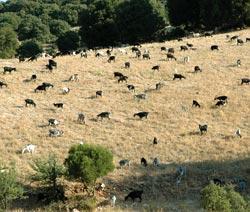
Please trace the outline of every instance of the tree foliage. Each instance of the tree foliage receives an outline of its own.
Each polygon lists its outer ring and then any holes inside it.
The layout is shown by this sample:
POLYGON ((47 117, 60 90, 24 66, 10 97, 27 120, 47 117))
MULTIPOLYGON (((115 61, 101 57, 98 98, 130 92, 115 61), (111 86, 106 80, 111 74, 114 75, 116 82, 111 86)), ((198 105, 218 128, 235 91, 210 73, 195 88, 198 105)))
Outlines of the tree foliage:
POLYGON ((40 43, 34 40, 27 40, 29 41, 24 41, 20 46, 17 51, 18 55, 24 58, 28 58, 36 55, 43 52, 43 51, 42 47, 40 43))
POLYGON ((65 33, 58 38, 57 43, 58 49, 63 52, 65 52, 73 50, 77 50, 80 46, 80 38, 77 32, 73 31, 69 31, 65 33))
POLYGON ((77 179, 85 183, 90 184, 95 182, 97 178, 107 175, 109 172, 113 171, 114 167, 113 160, 113 156, 110 151, 100 146, 88 145, 87 144, 83 145, 79 145, 73 146, 69 151, 68 159, 67 157, 65 160, 65 164, 68 171, 69 176, 75 179, 77 179))
POLYGON ((0 58, 12 58, 15 54, 16 50, 18 47, 18 41, 16 33, 11 28, 7 27, 3 27, 1 28, 0 29, 0 58))

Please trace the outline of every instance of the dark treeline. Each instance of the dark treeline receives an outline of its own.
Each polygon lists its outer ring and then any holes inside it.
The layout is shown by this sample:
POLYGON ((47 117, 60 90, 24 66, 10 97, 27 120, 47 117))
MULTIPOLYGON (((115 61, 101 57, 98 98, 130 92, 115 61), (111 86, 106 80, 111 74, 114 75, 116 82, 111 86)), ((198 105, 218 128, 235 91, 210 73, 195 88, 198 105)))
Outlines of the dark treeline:
POLYGON ((119 45, 123 43, 127 43, 132 44, 138 42, 143 42, 165 40, 179 35, 183 35, 186 30, 190 30, 194 31, 220 29, 218 30, 232 29, 250 24, 250 0, 104 0, 10 0, 0 4, 0 29, 1 33, 0 50, 0 57, 5 58, 13 57, 21 41, 21 45, 28 45, 31 41, 38 45, 50 45, 52 49, 58 48, 62 51, 76 50, 82 47, 108 46, 119 45), (177 27, 174 31, 169 33, 169 29, 173 30, 173 27, 169 28, 169 25, 177 27), (7 45, 9 51, 5 50, 7 45))

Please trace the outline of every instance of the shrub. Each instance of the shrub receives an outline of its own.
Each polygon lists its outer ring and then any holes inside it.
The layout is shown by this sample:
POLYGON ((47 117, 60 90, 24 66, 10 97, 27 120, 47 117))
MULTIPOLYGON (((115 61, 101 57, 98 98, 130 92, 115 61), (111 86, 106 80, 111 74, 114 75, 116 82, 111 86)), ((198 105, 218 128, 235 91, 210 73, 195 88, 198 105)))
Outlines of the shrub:
POLYGON ((15 168, 13 166, 9 168, 0 173, 0 208, 6 209, 11 201, 15 199, 20 198, 23 196, 23 189, 19 183, 17 181, 17 176, 15 168))
POLYGON ((49 24, 50 28, 50 32, 54 35, 58 37, 62 36, 64 33, 70 30, 70 26, 66 21, 60 20, 52 20, 49 24))
POLYGON ((2 27, 4 28, 0 28, 0 58, 10 58, 14 56, 18 47, 18 42, 16 33, 11 28, 7 27, 2 27))
POLYGON ((92 198, 87 198, 83 200, 80 200, 77 207, 78 208, 85 211, 92 211, 96 208, 97 204, 97 201, 95 197, 90 197, 92 198))
POLYGON ((32 40, 28 40, 30 41, 26 41, 21 44, 17 51, 18 55, 25 58, 28 58, 43 52, 43 50, 41 44, 39 42, 32 40))
POLYGON ((73 178, 78 179, 88 184, 94 183, 98 177, 100 177, 104 176, 110 172, 113 171, 114 167, 113 160, 113 156, 111 152, 104 148, 100 146, 88 145, 80 145, 82 144, 74 146, 69 150, 69 155, 67 159, 66 157, 65 163, 69 176, 73 178))
POLYGON ((202 206, 206 209, 210 211, 224 211, 228 212, 233 211, 241 212, 246 211, 247 204, 243 197, 240 194, 233 190, 232 186, 223 187, 213 184, 211 184, 207 186, 202 190, 202 206))
POLYGON ((58 38, 57 43, 58 49, 62 52, 70 51, 73 50, 77 50, 80 46, 80 38, 77 32, 72 31, 68 31, 58 38))

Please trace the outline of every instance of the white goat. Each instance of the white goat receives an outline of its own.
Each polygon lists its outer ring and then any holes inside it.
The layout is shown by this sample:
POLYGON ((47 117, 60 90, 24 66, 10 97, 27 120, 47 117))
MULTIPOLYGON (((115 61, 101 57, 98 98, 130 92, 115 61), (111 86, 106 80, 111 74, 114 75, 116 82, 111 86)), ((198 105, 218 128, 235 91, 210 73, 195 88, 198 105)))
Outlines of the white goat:
POLYGON ((70 89, 66 87, 65 87, 62 89, 63 93, 64 94, 68 94, 70 91, 70 89))
POLYGON ((23 154, 27 151, 30 153, 34 153, 36 146, 37 145, 29 144, 25 146, 22 150, 22 154, 23 154))
POLYGON ((237 129, 235 133, 235 135, 241 138, 242 137, 241 134, 241 130, 239 129, 237 129))
POLYGON ((115 195, 114 194, 111 198, 111 206, 114 207, 116 202, 116 198, 117 199, 115 195))
POLYGON ((49 132, 49 136, 52 137, 57 137, 62 136, 64 132, 62 130, 54 129, 50 129, 49 132))

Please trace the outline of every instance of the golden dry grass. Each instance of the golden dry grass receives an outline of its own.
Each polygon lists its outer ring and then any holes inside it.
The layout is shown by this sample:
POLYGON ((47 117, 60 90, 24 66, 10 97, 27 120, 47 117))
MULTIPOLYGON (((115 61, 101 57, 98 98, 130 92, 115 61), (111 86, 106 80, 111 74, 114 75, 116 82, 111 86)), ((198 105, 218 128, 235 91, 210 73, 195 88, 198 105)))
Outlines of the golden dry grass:
MULTIPOLYGON (((172 41, 164 43, 143 44, 143 49, 150 49, 151 59, 147 61, 135 59, 131 51, 126 55, 117 54, 117 59, 115 63, 108 63, 106 58, 96 59, 93 54, 86 59, 75 56, 69 56, 59 57, 55 59, 58 63, 58 68, 52 73, 45 72, 45 65, 48 59, 40 59, 36 62, 28 62, 20 63, 16 60, 0 60, 1 66, 10 65, 17 67, 18 72, 0 76, 9 86, 0 90, 0 127, 0 160, 5 163, 15 161, 22 178, 27 183, 27 177, 31 171, 29 164, 33 158, 46 156, 50 153, 54 153, 63 161, 70 147, 82 141, 87 143, 103 145, 113 151, 115 164, 118 165, 119 159, 131 159, 132 169, 117 169, 104 179, 108 182, 121 183, 131 178, 133 184, 139 183, 140 176, 144 175, 165 174, 166 170, 143 169, 139 167, 141 157, 145 157, 151 164, 154 157, 158 157, 161 163, 168 164, 195 163, 209 160, 216 162, 249 158, 250 153, 249 136, 250 124, 250 98, 249 85, 239 85, 242 77, 250 77, 250 43, 239 46, 226 40, 224 33, 213 37, 186 39, 182 42, 172 41), (165 86, 159 91, 152 91, 147 93, 149 99, 138 102, 127 89, 124 83, 118 84, 113 75, 113 71, 120 71, 129 77, 128 83, 136 85, 136 93, 141 93, 145 90, 153 88, 157 82, 164 80, 165 86), (51 127, 40 127, 47 124, 48 118, 56 118, 62 122, 58 128, 64 130, 64 135, 59 138, 48 138, 48 131, 51 127), (159 51, 161 46, 174 47, 178 61, 167 61, 164 53, 159 51), (229 102, 225 107, 217 109, 211 107, 215 104, 214 97, 220 95, 229 95, 229 102), (44 93, 34 93, 35 87, 43 82, 51 82, 55 87, 44 93), (38 146, 35 155, 26 154, 20 154, 20 150, 29 142, 38 146), (111 119, 97 122, 93 120, 97 114, 104 111, 111 111, 111 119), (179 52, 179 46, 187 42, 193 43, 197 51, 179 52), (149 119, 141 121, 133 118, 133 114, 140 111, 149 111, 149 119), (208 123, 208 133, 203 136, 195 134, 198 130, 198 124, 208 123), (81 125, 76 122, 78 112, 82 112, 87 116, 86 125, 81 125), (177 81, 172 80, 175 69, 180 73, 186 76, 187 80, 177 81), (23 106, 25 98, 32 98, 37 104, 37 108, 23 106), (62 82, 75 73, 79 74, 80 82, 62 82), (34 72, 39 76, 37 82, 24 83, 23 80, 29 78, 34 72), (53 108, 53 102, 64 102, 66 107, 62 110, 53 108), (103 97, 96 99, 88 98, 94 95, 96 90, 103 90, 103 97), (242 139, 233 137, 234 133, 237 128, 242 129, 242 139), (191 73, 195 65, 199 65, 203 69, 203 73, 191 73), (73 89, 68 95, 62 95, 61 90, 64 86, 73 89), (191 107, 194 98, 203 106, 199 109, 191 107), (220 45, 220 51, 212 52, 209 47, 213 44, 220 45), (158 73, 151 70, 152 66, 158 64, 162 67, 158 73), (125 61, 131 61, 131 68, 127 70, 123 68, 125 61), (160 139, 160 143, 155 146, 151 145, 153 137, 160 139), (183 56, 190 56, 190 63, 183 64, 183 56), (236 67, 235 62, 240 58, 242 62, 242 67, 236 67)), ((161 186, 157 184, 153 195, 145 198, 164 201, 165 196, 160 195, 161 186)), ((242 38, 249 37, 250 29, 232 33, 230 35, 240 34, 242 38)), ((123 184, 119 191, 112 191, 119 193, 122 199, 127 192, 123 184)))

